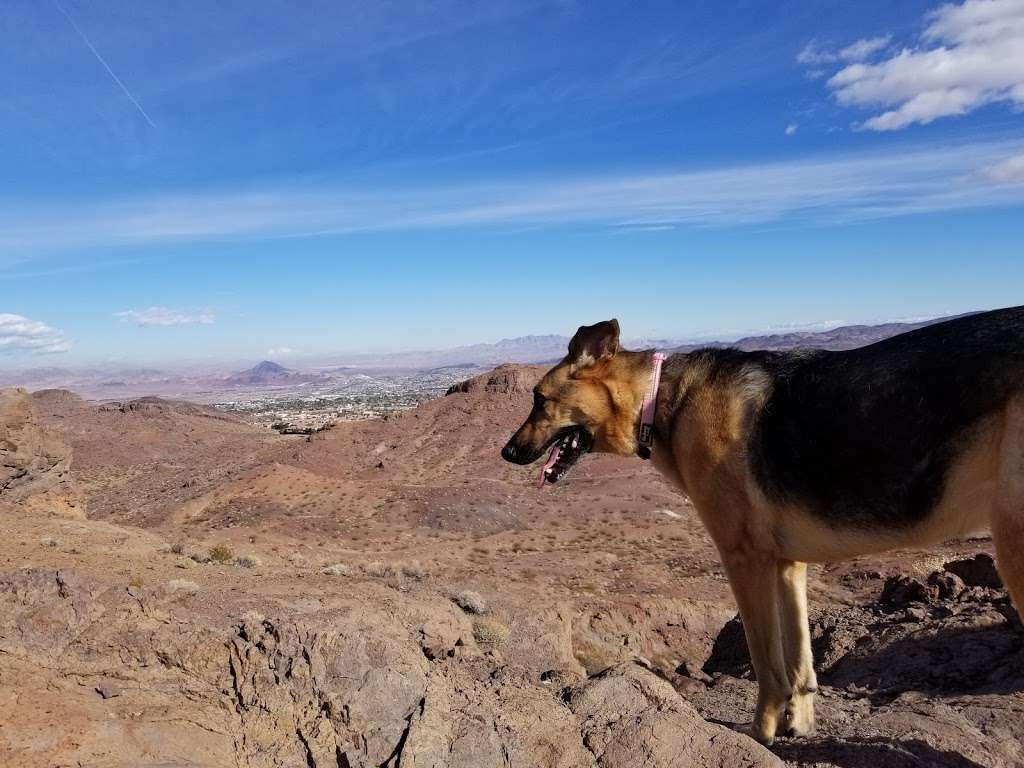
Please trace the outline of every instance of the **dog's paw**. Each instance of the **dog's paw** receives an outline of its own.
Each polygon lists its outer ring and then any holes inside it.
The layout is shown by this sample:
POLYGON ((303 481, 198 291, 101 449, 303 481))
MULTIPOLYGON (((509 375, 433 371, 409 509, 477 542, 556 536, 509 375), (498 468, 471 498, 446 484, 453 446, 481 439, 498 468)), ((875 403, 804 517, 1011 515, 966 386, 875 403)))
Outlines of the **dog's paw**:
POLYGON ((741 732, 748 736, 759 743, 767 747, 772 746, 775 739, 775 734, 767 730, 761 725, 755 722, 741 729, 741 732))
POLYGON ((778 725, 776 735, 791 737, 804 737, 812 735, 815 729, 814 712, 814 693, 795 693, 788 703, 786 710, 778 725))

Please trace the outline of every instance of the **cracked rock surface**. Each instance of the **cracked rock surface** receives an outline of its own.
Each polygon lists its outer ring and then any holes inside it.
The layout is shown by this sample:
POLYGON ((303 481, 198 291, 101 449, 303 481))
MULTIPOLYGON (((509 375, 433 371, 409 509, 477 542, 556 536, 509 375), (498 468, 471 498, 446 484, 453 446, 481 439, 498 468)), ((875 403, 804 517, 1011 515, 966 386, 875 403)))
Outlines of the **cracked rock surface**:
POLYGON ((669 683, 635 664, 620 664, 564 688, 545 683, 529 665, 512 656, 503 662, 473 646, 471 634, 453 636, 456 653, 432 663, 418 640, 424 614, 452 614, 460 609, 441 601, 405 611, 401 599, 375 608, 353 600, 318 616, 270 618, 251 612, 231 627, 205 621, 183 607, 173 591, 111 588, 68 571, 22 569, 0 573, 0 657, 5 679, 16 676, 21 695, 9 692, 0 706, 5 726, 0 756, 8 765, 234 765, 261 768, 278 766, 488 768, 548 766, 622 768, 684 766, 780 765, 771 753, 737 733, 706 721, 669 683))
POLYGON ((66 493, 70 492, 70 479, 71 449, 59 433, 40 424, 35 411, 33 400, 26 391, 18 389, 2 389, 0 393, 0 498, 10 500, 23 500, 28 496, 61 489, 66 493))

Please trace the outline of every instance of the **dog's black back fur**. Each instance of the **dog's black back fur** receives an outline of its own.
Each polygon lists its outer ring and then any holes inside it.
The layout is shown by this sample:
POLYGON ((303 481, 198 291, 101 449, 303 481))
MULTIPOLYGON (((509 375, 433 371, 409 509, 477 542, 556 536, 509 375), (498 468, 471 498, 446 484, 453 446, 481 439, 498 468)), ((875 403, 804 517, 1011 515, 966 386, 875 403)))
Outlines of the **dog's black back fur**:
POLYGON ((942 496, 947 471, 981 420, 1004 405, 1015 392, 1024 392, 1024 306, 970 315, 902 334, 856 350, 741 353, 734 350, 703 350, 692 355, 708 355, 713 375, 728 375, 753 362, 772 378, 771 393, 752 427, 748 456, 756 479, 771 500, 797 502, 836 527, 905 527, 925 519, 942 496))

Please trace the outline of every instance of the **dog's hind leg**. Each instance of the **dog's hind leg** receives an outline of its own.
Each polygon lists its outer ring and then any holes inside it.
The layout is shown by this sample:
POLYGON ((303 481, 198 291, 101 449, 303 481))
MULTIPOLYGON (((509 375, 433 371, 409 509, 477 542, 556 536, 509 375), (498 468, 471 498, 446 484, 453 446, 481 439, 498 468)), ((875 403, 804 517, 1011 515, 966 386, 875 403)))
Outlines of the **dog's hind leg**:
POLYGON ((758 686, 758 700, 754 719, 748 733, 763 744, 772 744, 791 691, 786 673, 779 619, 778 592, 775 559, 766 555, 747 551, 723 553, 723 560, 732 590, 737 601, 758 686))
POLYGON ((998 569, 1018 614, 1024 619, 1024 396, 1018 396, 1007 408, 1003 437, 1001 442, 998 475, 998 486, 992 512, 991 528, 996 550, 998 569))
POLYGON ((802 736, 808 735, 814 731, 814 697, 817 690, 816 676, 814 671, 807 610, 806 581, 807 563, 781 560, 777 563, 777 583, 781 624, 781 632, 786 673, 792 692, 783 721, 779 726, 779 734, 802 736))

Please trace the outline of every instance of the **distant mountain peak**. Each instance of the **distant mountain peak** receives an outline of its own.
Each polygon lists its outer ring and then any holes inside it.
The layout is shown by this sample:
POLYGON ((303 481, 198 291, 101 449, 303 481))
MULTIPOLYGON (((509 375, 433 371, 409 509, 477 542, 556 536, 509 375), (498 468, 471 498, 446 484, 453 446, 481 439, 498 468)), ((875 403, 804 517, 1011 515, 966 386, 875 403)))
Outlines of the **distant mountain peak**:
POLYGON ((247 371, 245 373, 262 374, 277 374, 286 373, 290 370, 273 361, 263 360, 255 366, 247 371))
POLYGON ((278 383, 302 377, 275 362, 264 360, 251 368, 231 375, 226 381, 233 384, 261 384, 278 383))

